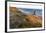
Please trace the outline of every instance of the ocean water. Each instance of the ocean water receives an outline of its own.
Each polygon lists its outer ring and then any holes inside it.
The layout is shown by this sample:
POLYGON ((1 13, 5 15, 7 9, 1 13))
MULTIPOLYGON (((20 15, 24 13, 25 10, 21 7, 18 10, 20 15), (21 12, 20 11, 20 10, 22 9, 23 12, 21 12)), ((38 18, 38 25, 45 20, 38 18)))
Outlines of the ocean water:
POLYGON ((35 15, 40 16, 42 16, 42 9, 33 9, 21 8, 22 11, 23 9, 23 13, 28 14, 34 14, 35 11, 35 15))

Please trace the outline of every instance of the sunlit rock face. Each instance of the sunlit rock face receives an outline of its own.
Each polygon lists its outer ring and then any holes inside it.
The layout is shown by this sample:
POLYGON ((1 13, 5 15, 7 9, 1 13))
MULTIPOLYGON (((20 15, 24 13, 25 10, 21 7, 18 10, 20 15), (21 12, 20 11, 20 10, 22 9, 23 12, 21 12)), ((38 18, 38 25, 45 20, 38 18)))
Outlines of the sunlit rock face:
POLYGON ((25 28, 38 27, 42 27, 42 19, 41 18, 42 16, 29 15, 29 14, 26 15, 25 13, 21 12, 22 10, 17 9, 19 8, 14 7, 10 7, 10 14, 9 12, 10 16, 10 28, 25 28))

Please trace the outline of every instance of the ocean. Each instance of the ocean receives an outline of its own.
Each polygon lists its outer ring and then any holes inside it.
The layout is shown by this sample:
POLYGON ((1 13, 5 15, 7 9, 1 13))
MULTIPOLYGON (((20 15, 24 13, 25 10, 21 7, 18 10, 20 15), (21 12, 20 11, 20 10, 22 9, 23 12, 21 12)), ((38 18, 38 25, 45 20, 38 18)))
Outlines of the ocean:
POLYGON ((35 15, 40 16, 42 16, 42 9, 33 9, 25 8, 21 8, 22 11, 23 9, 23 13, 28 14, 34 14, 35 12, 35 15))

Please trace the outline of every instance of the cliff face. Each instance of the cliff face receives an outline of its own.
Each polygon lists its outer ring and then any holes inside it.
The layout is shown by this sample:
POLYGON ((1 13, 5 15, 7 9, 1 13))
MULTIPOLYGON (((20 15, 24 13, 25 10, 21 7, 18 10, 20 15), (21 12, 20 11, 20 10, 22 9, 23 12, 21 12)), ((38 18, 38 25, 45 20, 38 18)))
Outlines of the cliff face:
POLYGON ((21 12, 20 13, 20 9, 19 11, 16 7, 10 7, 10 28, 26 28, 37 27, 41 27, 42 25, 42 21, 38 16, 30 15, 26 15, 21 12))

